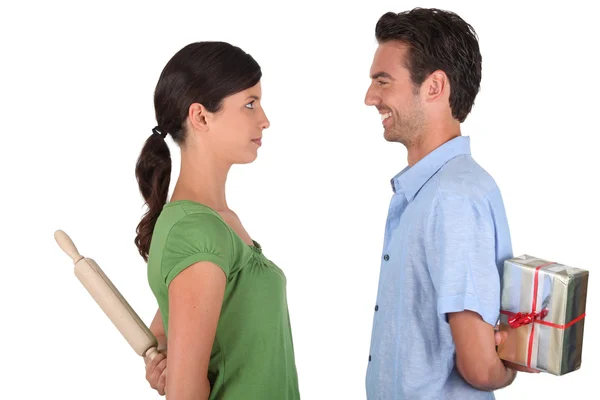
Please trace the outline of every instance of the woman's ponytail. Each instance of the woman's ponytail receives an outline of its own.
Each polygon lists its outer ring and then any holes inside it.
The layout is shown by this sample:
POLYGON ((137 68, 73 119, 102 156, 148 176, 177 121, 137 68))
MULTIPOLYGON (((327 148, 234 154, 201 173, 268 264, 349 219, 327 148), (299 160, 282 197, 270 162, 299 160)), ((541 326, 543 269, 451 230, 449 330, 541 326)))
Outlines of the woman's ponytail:
POLYGON ((158 127, 153 129, 153 134, 146 140, 136 164, 136 176, 139 188, 148 209, 137 226, 136 233, 135 243, 141 256, 147 261, 153 232, 157 220, 167 200, 171 174, 171 158, 169 148, 165 140, 165 135, 158 127))

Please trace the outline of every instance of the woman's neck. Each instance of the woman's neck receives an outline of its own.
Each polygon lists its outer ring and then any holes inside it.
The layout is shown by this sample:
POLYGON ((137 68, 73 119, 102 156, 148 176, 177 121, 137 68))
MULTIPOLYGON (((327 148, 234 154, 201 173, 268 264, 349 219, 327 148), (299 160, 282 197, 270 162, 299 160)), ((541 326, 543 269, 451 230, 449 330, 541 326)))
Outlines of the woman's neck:
POLYGON ((179 177, 175 186, 171 201, 182 200, 189 200, 201 203, 218 211, 224 211, 228 209, 225 190, 227 178, 231 165, 216 160, 208 154, 199 157, 197 153, 192 156, 184 151, 181 151, 181 164, 179 177))

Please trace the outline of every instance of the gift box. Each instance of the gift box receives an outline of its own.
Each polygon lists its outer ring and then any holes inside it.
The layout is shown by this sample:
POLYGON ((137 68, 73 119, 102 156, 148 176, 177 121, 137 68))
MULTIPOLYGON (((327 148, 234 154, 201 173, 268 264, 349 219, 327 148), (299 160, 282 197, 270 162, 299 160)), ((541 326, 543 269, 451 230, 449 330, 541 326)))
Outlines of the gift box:
POLYGON ((509 333, 506 339, 497 349, 501 359, 556 375, 562 375, 579 369, 581 364, 585 312, 589 271, 526 255, 505 260, 502 283, 500 323, 500 329, 509 333))

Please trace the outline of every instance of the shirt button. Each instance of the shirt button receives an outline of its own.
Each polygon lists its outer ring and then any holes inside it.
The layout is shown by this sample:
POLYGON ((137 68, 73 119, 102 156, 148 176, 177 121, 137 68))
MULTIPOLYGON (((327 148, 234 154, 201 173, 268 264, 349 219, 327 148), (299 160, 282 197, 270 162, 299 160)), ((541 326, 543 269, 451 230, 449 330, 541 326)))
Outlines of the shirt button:
POLYGON ((387 261, 389 260, 389 255, 387 254, 384 255, 384 260, 387 261))
POLYGON ((371 355, 369 355, 369 363, 371 360, 371 355))
POLYGON ((375 306, 375 311, 378 311, 378 305, 375 306))

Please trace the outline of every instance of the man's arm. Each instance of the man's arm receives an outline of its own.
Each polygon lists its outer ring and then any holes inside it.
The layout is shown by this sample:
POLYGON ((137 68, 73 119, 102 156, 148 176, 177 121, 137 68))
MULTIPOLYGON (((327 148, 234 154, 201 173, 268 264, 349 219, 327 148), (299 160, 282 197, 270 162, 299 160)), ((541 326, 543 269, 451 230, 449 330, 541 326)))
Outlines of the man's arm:
POLYGON ((438 313, 449 323, 456 350, 456 365, 459 372, 468 383, 481 390, 491 391, 510 385, 515 378, 515 368, 501 361, 496 351, 496 338, 494 327, 500 309, 501 285, 496 251, 497 243, 497 231, 494 217, 490 211, 492 207, 488 198, 470 194, 457 193, 439 197, 432 210, 428 225, 428 265, 436 292, 438 313))
POLYGON ((486 391, 493 391, 510 385, 516 377, 516 371, 507 367, 499 357, 495 349, 495 341, 494 328, 482 319, 479 314, 465 309, 465 311, 448 313, 448 319, 456 348, 456 363, 458 371, 469 384, 478 389, 486 391))

